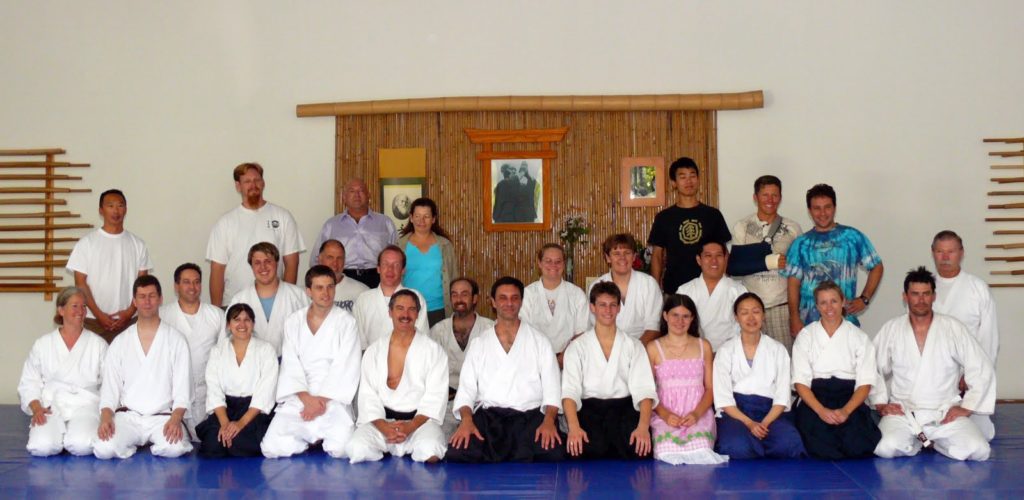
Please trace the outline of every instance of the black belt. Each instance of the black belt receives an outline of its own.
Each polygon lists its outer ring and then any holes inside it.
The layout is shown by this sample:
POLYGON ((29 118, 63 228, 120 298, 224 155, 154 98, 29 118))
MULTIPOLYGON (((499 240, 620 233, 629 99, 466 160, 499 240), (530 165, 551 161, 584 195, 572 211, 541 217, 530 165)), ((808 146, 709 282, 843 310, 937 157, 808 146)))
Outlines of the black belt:
POLYGON ((385 407, 385 418, 393 420, 411 420, 417 415, 417 411, 404 412, 393 410, 389 408, 385 407))
POLYGON ((378 269, 374 268, 368 268, 364 269, 345 269, 345 271, 354 274, 358 276, 368 275, 372 273, 376 273, 378 269))
MULTIPOLYGON (((142 415, 141 413, 131 409, 127 407, 120 407, 115 410, 115 412, 132 412, 137 414, 142 415)), ((157 413, 147 416, 168 416, 172 415, 172 412, 161 412, 157 413)))

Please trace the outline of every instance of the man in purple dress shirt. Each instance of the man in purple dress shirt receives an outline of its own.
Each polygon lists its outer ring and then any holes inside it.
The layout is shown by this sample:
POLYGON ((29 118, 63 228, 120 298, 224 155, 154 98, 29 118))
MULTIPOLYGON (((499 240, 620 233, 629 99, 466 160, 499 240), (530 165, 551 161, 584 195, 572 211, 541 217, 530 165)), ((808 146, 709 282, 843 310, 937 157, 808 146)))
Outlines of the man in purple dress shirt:
MULTIPOLYGON (((341 194, 345 208, 343 212, 328 219, 324 224, 313 247, 317 250, 323 242, 332 239, 339 240, 344 246, 346 253, 344 274, 373 288, 377 288, 380 278, 376 269, 377 257, 382 249, 396 240, 396 233, 394 225, 390 219, 382 214, 369 209, 369 192, 363 179, 353 178, 344 185, 341 194)), ((311 266, 317 262, 317 253, 311 253, 311 266)))

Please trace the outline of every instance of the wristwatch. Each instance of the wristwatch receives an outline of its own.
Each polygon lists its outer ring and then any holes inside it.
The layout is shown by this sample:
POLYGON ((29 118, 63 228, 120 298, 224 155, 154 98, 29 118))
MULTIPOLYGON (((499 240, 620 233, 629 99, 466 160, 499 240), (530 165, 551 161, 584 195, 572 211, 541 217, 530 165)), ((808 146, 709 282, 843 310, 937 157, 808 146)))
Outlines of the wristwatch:
POLYGON ((865 305, 866 306, 870 304, 870 299, 865 295, 863 294, 858 298, 862 300, 865 305))

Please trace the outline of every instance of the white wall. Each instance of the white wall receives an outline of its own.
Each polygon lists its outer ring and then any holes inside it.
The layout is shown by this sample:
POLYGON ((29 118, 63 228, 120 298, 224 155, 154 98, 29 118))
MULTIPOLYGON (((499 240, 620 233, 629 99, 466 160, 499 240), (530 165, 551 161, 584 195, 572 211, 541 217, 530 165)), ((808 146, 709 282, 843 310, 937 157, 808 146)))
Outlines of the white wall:
MULTIPOLYGON (((434 96, 725 92, 765 89, 765 109, 719 113, 719 147, 722 209, 731 222, 753 209, 749 186, 757 175, 773 172, 785 180, 784 213, 809 225, 801 195, 812 183, 829 182, 839 190, 839 221, 865 230, 883 256, 887 270, 880 294, 863 320, 870 333, 901 310, 898 293, 903 273, 913 265, 930 264, 928 244, 933 233, 947 227, 961 232, 967 243, 966 268, 984 275, 991 268, 982 261, 990 227, 984 224, 989 159, 980 138, 1023 134, 1024 44, 1019 30, 1024 4, 1013 0, 972 2, 661 1, 383 2, 153 2, 0 0, 0 148, 64 146, 71 160, 93 163, 84 174, 95 193, 114 185, 127 191, 130 210, 127 227, 148 241, 160 278, 169 286, 171 270, 181 261, 202 261, 209 225, 238 201, 229 176, 233 165, 253 159, 267 167, 267 198, 292 209, 309 243, 332 208, 334 127, 331 118, 297 119, 293 108, 299 103, 434 96)), ((33 339, 51 327, 52 306, 36 295, 1 295, 0 403, 14 402, 19 368, 33 339)), ((1023 318, 1020 290, 996 290, 1003 336, 999 397, 1024 397, 1024 383, 1012 360, 1024 355, 1024 341, 1016 335, 1023 318)), ((95 195, 73 195, 71 207, 96 223, 95 195)))

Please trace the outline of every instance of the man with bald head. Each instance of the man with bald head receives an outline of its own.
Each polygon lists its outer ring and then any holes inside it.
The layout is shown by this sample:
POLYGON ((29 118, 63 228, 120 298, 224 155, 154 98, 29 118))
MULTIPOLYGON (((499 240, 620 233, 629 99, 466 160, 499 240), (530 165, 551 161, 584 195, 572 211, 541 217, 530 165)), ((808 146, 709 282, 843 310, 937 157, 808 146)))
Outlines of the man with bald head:
MULTIPOLYGON (((396 232, 393 223, 387 216, 369 209, 369 192, 363 179, 353 178, 348 181, 339 193, 345 206, 344 212, 330 218, 324 223, 313 248, 317 250, 326 240, 335 239, 342 243, 346 252, 344 274, 372 288, 379 286, 380 278, 376 268, 378 255, 386 246, 395 242, 396 232)), ((318 254, 312 253, 310 265, 318 263, 318 254)))

